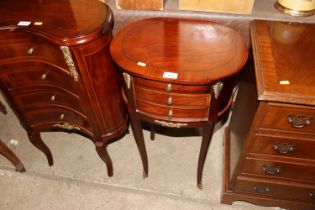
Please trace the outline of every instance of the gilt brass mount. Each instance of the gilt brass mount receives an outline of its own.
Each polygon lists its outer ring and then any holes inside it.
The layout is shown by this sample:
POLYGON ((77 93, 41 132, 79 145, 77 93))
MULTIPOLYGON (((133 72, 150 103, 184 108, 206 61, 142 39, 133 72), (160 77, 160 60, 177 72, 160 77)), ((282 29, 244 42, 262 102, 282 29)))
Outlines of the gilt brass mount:
POLYGON ((66 64, 68 65, 71 77, 75 80, 73 81, 78 81, 78 74, 73 60, 70 52, 69 47, 65 46, 60 46, 60 48, 63 53, 65 60, 66 64))

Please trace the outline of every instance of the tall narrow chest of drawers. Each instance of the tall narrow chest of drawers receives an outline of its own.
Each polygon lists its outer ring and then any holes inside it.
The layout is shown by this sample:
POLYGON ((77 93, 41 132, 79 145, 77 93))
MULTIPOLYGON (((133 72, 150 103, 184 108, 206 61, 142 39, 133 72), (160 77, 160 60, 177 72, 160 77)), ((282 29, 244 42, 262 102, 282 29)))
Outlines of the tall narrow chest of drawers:
POLYGON ((245 75, 240 86, 234 109, 229 126, 226 130, 225 177, 225 186, 222 203, 230 203, 239 200, 267 206, 278 206, 290 209, 315 209, 315 111, 315 61, 313 57, 315 53, 315 25, 305 24, 299 24, 280 22, 254 21, 251 26, 251 31, 255 68, 255 73, 245 75), (256 74, 256 83, 254 78, 256 74))
POLYGON ((97 152, 107 165, 108 173, 111 177, 113 172, 111 160, 106 149, 108 142, 124 134, 126 130, 127 115, 120 92, 120 78, 112 64, 109 52, 109 44, 112 38, 111 32, 113 20, 112 13, 109 7, 97 0, 59 1, 37 1, 33 0, 23 1, 9 1, 5 0, 0 2, 0 87, 12 108, 16 113, 27 133, 31 142, 47 156, 49 164, 53 165, 53 159, 49 149, 40 138, 40 131, 73 131, 87 136, 95 143, 97 152))

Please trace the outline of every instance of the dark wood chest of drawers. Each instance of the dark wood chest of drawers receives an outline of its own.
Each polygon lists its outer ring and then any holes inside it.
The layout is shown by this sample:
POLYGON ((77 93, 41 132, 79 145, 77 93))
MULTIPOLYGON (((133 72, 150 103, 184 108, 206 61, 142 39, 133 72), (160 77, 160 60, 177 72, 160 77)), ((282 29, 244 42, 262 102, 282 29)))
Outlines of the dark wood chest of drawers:
POLYGON ((226 130, 225 179, 225 186, 222 203, 231 203, 237 200, 241 200, 257 204, 269 206, 278 206, 291 209, 315 209, 315 124, 314 120, 315 114, 315 76, 314 72, 315 62, 313 58, 315 51, 315 42, 313 38, 315 34, 315 25, 260 21, 254 21, 251 27, 251 32, 256 76, 253 70, 245 74, 240 86, 234 109, 229 126, 226 130))
POLYGON ((108 142, 124 134, 126 130, 127 115, 120 91, 121 80, 112 63, 109 52, 109 44, 112 38, 111 32, 113 21, 112 13, 109 7, 98 1, 89 1, 81 0, 77 1, 47 1, 43 2, 35 1, 0 1, 0 87, 28 134, 30 141, 46 155, 51 166, 53 163, 52 154, 40 138, 39 132, 57 130, 71 131, 86 135, 95 143, 97 152, 107 165, 109 175, 113 174, 111 161, 106 150, 108 142))

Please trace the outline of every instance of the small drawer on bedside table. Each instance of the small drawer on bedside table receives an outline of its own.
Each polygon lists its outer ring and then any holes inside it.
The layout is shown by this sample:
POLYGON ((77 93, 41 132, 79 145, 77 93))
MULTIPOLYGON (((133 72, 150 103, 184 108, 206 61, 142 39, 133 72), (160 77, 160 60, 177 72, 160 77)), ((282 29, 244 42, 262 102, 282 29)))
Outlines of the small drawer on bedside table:
POLYGON ((51 85, 63 87, 70 90, 76 90, 75 81, 71 77, 67 69, 61 69, 44 63, 26 62, 20 62, 22 63, 10 64, 1 66, 0 78, 6 87, 10 90, 17 87, 27 86, 42 85, 51 85))
MULTIPOLYGON (((38 89, 33 90, 26 92, 21 93, 23 94, 17 94, 13 95, 13 97, 19 108, 23 110, 28 107, 31 106, 38 106, 42 105, 43 106, 52 105, 66 107, 73 109, 79 112, 83 113, 83 110, 80 104, 79 98, 80 97, 75 94, 62 88, 56 87, 49 87, 40 88, 42 87, 37 87, 38 89)), ((15 92, 19 92, 18 90, 15 92)))
POLYGON ((164 91, 159 91, 151 89, 146 88, 142 86, 136 86, 135 89, 135 95, 137 99, 145 100, 151 102, 157 103, 163 105, 169 105, 167 106, 175 105, 194 106, 208 106, 210 105, 210 101, 211 95, 209 94, 189 94, 171 93, 167 93, 164 91))
MULTIPOLYGON (((36 127, 37 126, 46 125, 51 124, 52 127, 60 128, 64 125, 70 125, 75 127, 71 130, 76 130, 78 131, 82 129, 85 129, 91 132, 91 129, 88 122, 86 117, 82 113, 76 112, 70 109, 58 107, 42 107, 42 109, 34 110, 33 111, 27 110, 24 114, 24 115, 29 124, 36 127)), ((63 128, 66 129, 67 131, 67 128, 63 128)))
POLYGON ((140 86, 144 86, 155 89, 163 90, 167 92, 173 92, 192 93, 204 93, 209 94, 211 90, 211 87, 207 85, 192 85, 186 84, 188 85, 183 85, 171 83, 154 81, 152 80, 135 77, 133 78, 135 86, 142 85, 140 86))
POLYGON ((61 50, 57 46, 50 43, 38 37, 33 36, 27 33, 21 33, 14 31, 16 32, 8 32, 0 35, 0 40, 7 40, 5 41, 0 41, 0 63, 2 59, 3 60, 15 58, 13 59, 17 61, 23 59, 28 60, 33 59, 45 61, 64 68, 67 68, 64 57, 61 50), (8 37, 4 38, 5 34, 8 37), (7 41, 9 36, 9 41, 7 41))
POLYGON ((137 110, 143 114, 147 115, 151 115, 155 118, 159 119, 168 120, 172 121, 172 120, 188 122, 201 121, 206 121, 208 118, 208 108, 194 108, 190 107, 190 108, 174 106, 167 106, 156 104, 145 102, 141 100, 137 100, 137 110))
POLYGON ((270 129, 275 130, 279 130, 297 132, 304 132, 309 133, 315 135, 315 109, 313 108, 302 106, 279 106, 275 104, 267 105, 265 113, 262 120, 261 127, 262 128, 270 129))

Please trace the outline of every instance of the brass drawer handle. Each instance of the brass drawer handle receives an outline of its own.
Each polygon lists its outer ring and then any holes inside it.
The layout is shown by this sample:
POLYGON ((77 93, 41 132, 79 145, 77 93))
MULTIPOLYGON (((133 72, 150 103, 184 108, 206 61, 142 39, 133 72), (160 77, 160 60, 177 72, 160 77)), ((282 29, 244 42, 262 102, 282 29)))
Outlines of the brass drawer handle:
POLYGON ((262 169, 264 173, 271 175, 275 175, 280 173, 281 166, 274 166, 262 165, 261 168, 262 169))
POLYGON ((294 129, 295 128, 303 128, 307 125, 310 125, 312 123, 313 119, 313 117, 298 116, 294 115, 289 115, 288 117, 288 121, 294 129))
POLYGON ((52 126, 54 127, 64 129, 69 131, 74 130, 80 131, 80 128, 76 126, 72 125, 68 123, 60 124, 62 123, 58 123, 53 125, 52 126))
POLYGON ((170 83, 166 86, 165 90, 168 92, 171 92, 172 90, 172 84, 170 83))
POLYGON ((169 105, 169 106, 173 104, 173 100, 171 96, 170 96, 167 101, 167 105, 169 105))
POLYGON ((266 186, 255 185, 253 188, 254 191, 258 193, 266 193, 270 192, 270 188, 266 186))
POLYGON ((41 80, 45 80, 47 76, 46 72, 45 74, 42 74, 40 78, 41 80))
POLYGON ((315 200, 315 192, 310 192, 309 194, 309 198, 313 200, 315 200))
POLYGON ((50 101, 55 101, 56 97, 55 95, 52 95, 50 99, 50 101))
POLYGON ((282 154, 287 154, 287 153, 295 151, 296 147, 296 144, 292 143, 275 143, 272 145, 274 150, 279 153, 282 154))
POLYGON ((27 55, 32 55, 34 51, 34 48, 29 48, 27 51, 27 55))

